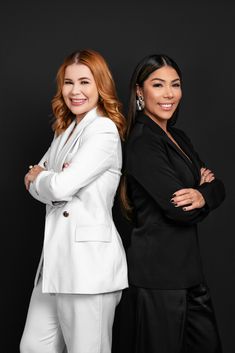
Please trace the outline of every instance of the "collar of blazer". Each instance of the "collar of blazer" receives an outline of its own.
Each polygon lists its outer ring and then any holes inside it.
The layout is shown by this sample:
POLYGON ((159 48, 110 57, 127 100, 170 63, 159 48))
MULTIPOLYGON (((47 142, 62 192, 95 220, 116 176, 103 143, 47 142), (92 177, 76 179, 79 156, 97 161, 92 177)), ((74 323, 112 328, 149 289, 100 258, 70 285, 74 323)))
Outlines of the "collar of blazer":
POLYGON ((170 127, 169 130, 172 135, 184 152, 184 154, 177 146, 167 135, 161 127, 150 118, 146 115, 141 112, 137 116, 135 120, 149 127, 151 131, 163 137, 166 143, 172 147, 180 157, 184 159, 185 162, 193 174, 197 182, 200 180, 200 165, 198 161, 194 151, 187 140, 184 138, 183 134, 178 133, 180 130, 173 128, 175 127, 170 127))
POLYGON ((50 156, 51 162, 52 160, 53 165, 50 164, 54 171, 61 171, 64 162, 67 155, 71 149, 77 141, 81 135, 84 129, 96 119, 98 115, 97 108, 93 108, 92 110, 88 112, 76 127, 75 130, 74 127, 76 123, 75 119, 72 123, 71 123, 65 131, 54 140, 50 156), (69 138, 69 136, 73 129, 74 129, 73 133, 69 138))

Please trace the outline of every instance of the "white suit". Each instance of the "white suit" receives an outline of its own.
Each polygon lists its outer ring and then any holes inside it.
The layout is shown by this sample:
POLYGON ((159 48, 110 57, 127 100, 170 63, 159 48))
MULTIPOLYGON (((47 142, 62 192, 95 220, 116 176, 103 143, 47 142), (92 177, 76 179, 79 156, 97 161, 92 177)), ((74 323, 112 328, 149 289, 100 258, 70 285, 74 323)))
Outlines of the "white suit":
POLYGON ((120 180, 122 161, 121 144, 118 131, 111 119, 98 116, 95 108, 88 113, 77 126, 66 144, 66 142, 76 122, 71 123, 65 132, 54 139, 49 149, 42 159, 39 164, 47 169, 39 174, 35 181, 31 184, 30 193, 37 199, 47 204, 43 252, 38 271, 39 274, 43 258, 43 279, 42 288, 43 292, 92 294, 116 291, 127 287, 127 270, 125 254, 120 237, 112 220, 112 208, 115 194, 120 180), (62 168, 65 162, 69 163, 68 168, 62 168))
POLYGON ((49 149, 42 159, 39 164, 46 169, 39 174, 36 179, 30 186, 30 192, 33 197, 46 204, 46 218, 43 250, 35 281, 35 285, 32 295, 24 331, 20 346, 21 353, 47 353, 51 352, 62 353, 66 343, 68 353, 98 352, 111 353, 112 327, 115 309, 121 297, 121 290, 128 286, 126 258, 120 237, 112 220, 112 208, 115 194, 120 180, 122 161, 121 144, 118 131, 113 121, 108 118, 98 116, 95 108, 86 115, 76 127, 74 122, 60 135, 54 139, 49 149), (68 167, 64 168, 64 163, 68 163, 68 167), (42 276, 39 280, 39 275, 42 270, 42 276))

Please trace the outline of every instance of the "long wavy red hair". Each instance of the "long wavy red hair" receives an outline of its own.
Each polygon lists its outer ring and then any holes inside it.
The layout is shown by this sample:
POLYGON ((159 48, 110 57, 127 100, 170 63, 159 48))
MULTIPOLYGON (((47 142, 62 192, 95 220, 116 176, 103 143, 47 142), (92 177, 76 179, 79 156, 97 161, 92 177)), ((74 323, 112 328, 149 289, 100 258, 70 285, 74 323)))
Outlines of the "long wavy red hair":
POLYGON ((124 139, 126 128, 126 121, 121 111, 122 106, 118 98, 113 78, 108 65, 102 55, 95 51, 88 49, 80 51, 74 52, 68 56, 58 70, 56 78, 57 82, 57 91, 52 101, 52 108, 55 119, 52 127, 56 134, 57 135, 61 134, 70 124, 75 117, 65 104, 62 94, 62 87, 63 89, 65 71, 66 67, 74 63, 86 65, 91 71, 94 77, 97 87, 99 95, 98 108, 99 113, 110 118, 116 125, 118 129, 121 138, 124 139))

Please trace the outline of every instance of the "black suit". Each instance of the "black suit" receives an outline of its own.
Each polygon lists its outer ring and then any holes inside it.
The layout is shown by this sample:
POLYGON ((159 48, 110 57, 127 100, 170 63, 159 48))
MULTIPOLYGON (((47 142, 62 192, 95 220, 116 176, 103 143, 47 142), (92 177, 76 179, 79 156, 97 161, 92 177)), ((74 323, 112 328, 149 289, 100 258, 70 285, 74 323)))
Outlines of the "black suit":
POLYGON ((224 186, 218 179, 200 186, 200 169, 203 165, 187 137, 181 130, 171 127, 169 131, 181 149, 176 146, 162 129, 148 117, 139 113, 126 145, 124 171, 126 176, 129 196, 133 207, 134 227, 129 248, 127 254, 130 289, 123 291, 123 297, 118 310, 119 320, 117 351, 123 353, 183 353, 221 353, 221 346, 209 293, 203 277, 197 233, 197 223, 203 220, 208 214, 222 202, 225 196, 224 186), (191 211, 183 211, 182 207, 175 207, 170 201, 174 192, 183 188, 195 188, 201 192, 206 202, 205 207, 191 211))
POLYGON ((225 194, 222 182, 216 179, 210 183, 206 183, 200 186, 200 169, 203 165, 188 138, 182 131, 173 127, 168 130, 184 152, 178 148, 158 125, 147 116, 140 114, 128 140, 125 158, 125 172, 128 181, 129 195, 134 208, 135 226, 132 235, 130 248, 128 250, 129 282, 134 285, 147 288, 161 288, 168 289, 187 288, 200 283, 203 279, 197 234, 197 223, 203 220, 211 210, 217 207, 223 201, 225 194), (183 211, 182 207, 175 207, 170 201, 174 192, 183 188, 194 188, 200 191, 205 198, 206 204, 204 208, 191 211, 183 211))

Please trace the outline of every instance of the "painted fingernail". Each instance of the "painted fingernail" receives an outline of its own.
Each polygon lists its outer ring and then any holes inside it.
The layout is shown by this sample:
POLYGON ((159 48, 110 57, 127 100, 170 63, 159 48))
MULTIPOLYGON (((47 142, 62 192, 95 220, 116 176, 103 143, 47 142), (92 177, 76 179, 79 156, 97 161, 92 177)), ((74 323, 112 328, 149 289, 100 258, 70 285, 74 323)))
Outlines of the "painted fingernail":
POLYGON ((174 199, 171 199, 170 202, 173 203, 174 203, 174 199))
POLYGON ((175 192, 172 196, 173 197, 177 196, 176 195, 175 192))
POLYGON ((186 207, 183 207, 183 211, 186 211, 187 210, 186 207))

